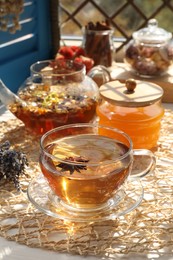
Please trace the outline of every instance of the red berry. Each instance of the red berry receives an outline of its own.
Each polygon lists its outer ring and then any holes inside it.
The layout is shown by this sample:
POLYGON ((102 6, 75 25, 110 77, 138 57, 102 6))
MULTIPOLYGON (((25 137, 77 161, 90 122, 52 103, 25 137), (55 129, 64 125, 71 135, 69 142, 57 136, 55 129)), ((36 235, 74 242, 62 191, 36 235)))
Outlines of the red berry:
POLYGON ((65 59, 72 59, 73 58, 75 53, 73 51, 70 47, 66 46, 62 46, 62 48, 61 46, 58 52, 59 54, 63 55, 65 59))
POLYGON ((79 47, 77 46, 70 46, 70 47, 74 53, 75 52, 77 51, 79 47))
POLYGON ((66 58, 61 54, 57 53, 55 59, 56 60, 62 60, 66 58))
POLYGON ((78 57, 77 56, 74 60, 74 61, 79 63, 83 63, 82 58, 78 57))
POLYGON ((94 60, 88 57, 87 57, 80 55, 79 57, 82 61, 83 65, 84 63, 86 67, 86 72, 87 72, 92 68, 94 64, 94 60))
POLYGON ((71 46, 72 51, 75 53, 75 57, 77 57, 81 55, 85 56, 85 52, 83 48, 78 46, 71 46))

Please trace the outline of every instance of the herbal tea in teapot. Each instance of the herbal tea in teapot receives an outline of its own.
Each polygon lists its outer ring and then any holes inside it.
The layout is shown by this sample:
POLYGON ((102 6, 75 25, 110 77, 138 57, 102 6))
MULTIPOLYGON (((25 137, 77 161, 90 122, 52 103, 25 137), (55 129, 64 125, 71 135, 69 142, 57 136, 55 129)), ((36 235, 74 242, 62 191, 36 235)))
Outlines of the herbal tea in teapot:
POLYGON ((9 110, 18 118, 23 121, 27 129, 31 130, 34 133, 40 135, 51 129, 62 125, 74 123, 85 123, 90 122, 94 119, 99 92, 98 93, 98 88, 95 82, 85 74, 85 68, 84 64, 76 62, 72 60, 56 60, 52 61, 41 61, 36 63, 31 66, 31 76, 25 83, 23 87, 19 89, 17 98, 8 104, 9 110))

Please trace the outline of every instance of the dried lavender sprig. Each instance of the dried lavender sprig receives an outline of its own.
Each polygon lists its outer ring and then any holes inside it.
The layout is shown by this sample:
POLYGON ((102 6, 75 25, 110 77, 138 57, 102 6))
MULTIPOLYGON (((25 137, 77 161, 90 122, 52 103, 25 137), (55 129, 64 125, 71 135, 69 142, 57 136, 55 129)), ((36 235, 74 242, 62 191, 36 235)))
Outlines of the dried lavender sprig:
POLYGON ((26 155, 23 153, 10 148, 11 145, 9 141, 7 141, 2 144, 0 144, 0 180, 4 178, 5 179, 14 183, 15 188, 19 191, 20 189, 20 184, 19 177, 23 174, 25 174, 25 168, 28 164, 28 161, 26 155))

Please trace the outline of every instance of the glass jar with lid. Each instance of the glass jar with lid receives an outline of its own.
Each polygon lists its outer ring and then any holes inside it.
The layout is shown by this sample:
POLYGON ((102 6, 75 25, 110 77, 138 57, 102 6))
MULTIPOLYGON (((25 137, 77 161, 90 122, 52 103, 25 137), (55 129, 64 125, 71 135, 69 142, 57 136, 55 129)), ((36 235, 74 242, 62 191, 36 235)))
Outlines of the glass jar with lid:
POLYGON ((98 122, 99 124, 117 128, 127 133, 131 137, 135 149, 139 149, 143 148, 148 149, 156 148, 159 137, 161 125, 161 120, 164 114, 164 109, 161 100, 163 95, 163 91, 161 87, 155 84, 143 81, 140 81, 132 79, 128 79, 123 83, 118 81, 112 81, 105 84, 100 87, 100 92, 101 100, 97 108, 98 122))
POLYGON ((141 77, 151 77, 160 76, 165 74, 172 63, 173 57, 173 48, 171 44, 172 34, 162 28, 158 27, 158 23, 156 19, 150 19, 148 22, 148 26, 137 31, 132 34, 133 38, 125 48, 125 52, 124 61, 130 65, 131 70, 141 77))

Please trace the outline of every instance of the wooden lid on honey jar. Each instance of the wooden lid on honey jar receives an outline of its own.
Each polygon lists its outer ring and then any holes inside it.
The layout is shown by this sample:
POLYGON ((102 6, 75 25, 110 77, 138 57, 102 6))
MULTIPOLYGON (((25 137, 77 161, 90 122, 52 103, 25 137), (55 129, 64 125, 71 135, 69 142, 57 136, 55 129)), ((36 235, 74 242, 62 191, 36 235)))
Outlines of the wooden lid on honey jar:
POLYGON ((153 83, 131 79, 128 79, 123 82, 121 80, 121 82, 117 80, 108 82, 101 86, 99 90, 100 92, 101 97, 102 97, 109 102, 120 105, 121 106, 132 107, 147 106, 154 103, 162 98, 163 94, 163 89, 159 86, 153 83))

